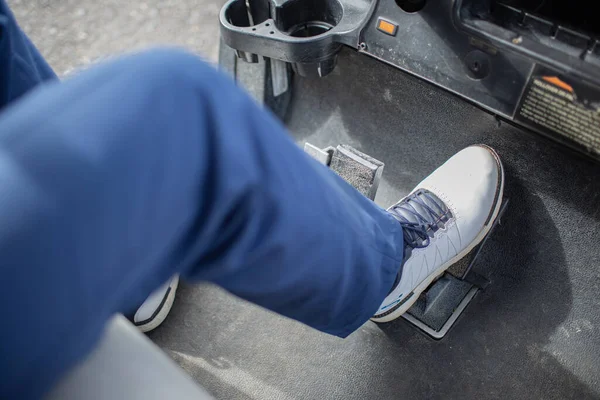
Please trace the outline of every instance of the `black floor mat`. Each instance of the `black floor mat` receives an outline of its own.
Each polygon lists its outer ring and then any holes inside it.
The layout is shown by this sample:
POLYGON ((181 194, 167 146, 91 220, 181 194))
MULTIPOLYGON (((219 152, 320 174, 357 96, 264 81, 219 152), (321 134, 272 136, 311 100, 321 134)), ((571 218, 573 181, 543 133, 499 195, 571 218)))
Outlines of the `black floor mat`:
POLYGON ((502 157, 507 174, 505 193, 512 201, 502 223, 484 250, 477 268, 492 281, 487 290, 477 296, 445 339, 436 343, 402 320, 379 326, 369 322, 346 340, 331 337, 238 300, 213 287, 181 285, 173 310, 164 325, 149 336, 166 350, 201 384, 219 399, 471 399, 487 398, 579 399, 600 397, 600 194, 600 166, 558 146, 540 136, 517 129, 439 89, 350 51, 342 52, 336 71, 324 79, 296 80, 293 107, 288 123, 298 142, 308 141, 321 147, 346 143, 386 163, 377 201, 385 207, 400 198, 450 156, 470 144, 485 143, 495 148, 502 157))

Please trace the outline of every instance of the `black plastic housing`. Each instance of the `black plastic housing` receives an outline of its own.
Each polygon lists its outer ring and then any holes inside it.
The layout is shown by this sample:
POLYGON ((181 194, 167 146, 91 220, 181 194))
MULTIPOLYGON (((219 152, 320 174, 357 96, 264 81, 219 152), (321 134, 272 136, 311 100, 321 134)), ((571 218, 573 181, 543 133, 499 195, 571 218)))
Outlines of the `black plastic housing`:
POLYGON ((245 0, 230 0, 223 7, 220 14, 221 32, 225 44, 238 51, 238 56, 248 61, 256 61, 255 54, 292 63, 295 71, 303 76, 325 76, 335 68, 336 56, 343 43, 358 49, 358 35, 373 10, 374 0, 252 0, 247 4, 245 0))

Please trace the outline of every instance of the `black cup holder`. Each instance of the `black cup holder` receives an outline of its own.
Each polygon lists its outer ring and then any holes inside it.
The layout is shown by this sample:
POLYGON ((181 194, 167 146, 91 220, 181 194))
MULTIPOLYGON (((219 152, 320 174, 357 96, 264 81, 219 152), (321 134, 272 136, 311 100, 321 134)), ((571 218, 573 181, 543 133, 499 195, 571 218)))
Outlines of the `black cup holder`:
POLYGON ((343 14, 343 10, 341 4, 336 0, 292 0, 285 3, 280 7, 276 9, 276 13, 275 24, 280 31, 290 36, 302 38, 319 36, 334 28, 341 21, 343 14))
POLYGON ((226 6, 225 17, 230 24, 236 27, 244 28, 257 26, 272 18, 277 29, 288 36, 301 38, 318 36, 327 32, 336 26, 342 18, 343 10, 338 0, 290 0, 275 9, 275 17, 271 15, 270 0, 252 0, 248 3, 250 11, 245 0, 236 0, 226 6))
POLYGON ((224 6, 220 15, 222 37, 225 44, 236 50, 239 57, 251 62, 257 62, 258 55, 291 63, 296 72, 303 76, 315 75, 324 76, 331 72, 336 65, 337 55, 344 44, 357 42, 360 28, 369 17, 373 0, 354 0, 350 5, 344 0, 229 0, 224 6), (348 36, 357 36, 354 38, 347 38, 342 42, 337 32, 342 30, 348 36))

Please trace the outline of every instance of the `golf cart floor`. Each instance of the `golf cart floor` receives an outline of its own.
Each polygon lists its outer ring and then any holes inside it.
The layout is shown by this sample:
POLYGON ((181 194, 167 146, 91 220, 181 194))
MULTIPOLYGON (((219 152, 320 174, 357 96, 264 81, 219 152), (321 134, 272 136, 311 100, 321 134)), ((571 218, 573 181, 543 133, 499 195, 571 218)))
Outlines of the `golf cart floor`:
POLYGON ((396 201, 453 154, 470 144, 485 143, 497 149, 506 169, 505 195, 511 202, 502 222, 483 250, 476 268, 491 281, 490 287, 477 295, 445 339, 435 342, 402 319, 381 326, 369 322, 345 340, 332 337, 249 304, 213 286, 181 284, 171 314, 162 326, 148 336, 165 350, 196 380, 218 399, 472 399, 479 398, 577 399, 600 398, 600 166, 538 135, 510 125, 447 92, 352 51, 342 51, 336 70, 324 79, 295 78, 293 101, 287 123, 298 144, 308 142, 321 147, 346 143, 386 163, 376 202, 385 207, 396 201))

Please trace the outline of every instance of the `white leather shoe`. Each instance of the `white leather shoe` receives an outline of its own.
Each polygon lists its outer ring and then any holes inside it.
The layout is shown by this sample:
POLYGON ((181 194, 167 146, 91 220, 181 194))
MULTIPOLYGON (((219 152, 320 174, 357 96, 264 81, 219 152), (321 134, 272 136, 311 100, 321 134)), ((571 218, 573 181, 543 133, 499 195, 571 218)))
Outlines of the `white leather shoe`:
POLYGON ((504 173, 498 154, 492 149, 483 145, 474 145, 459 152, 424 180, 409 195, 387 210, 402 224, 404 234, 405 254, 401 272, 394 288, 384 300, 372 320, 378 322, 387 322, 397 318, 409 309, 425 289, 448 268, 467 254, 485 238, 497 216, 502 202, 504 183, 504 173))
POLYGON ((136 311, 133 315, 126 316, 141 332, 148 332, 155 329, 164 322, 172 307, 179 280, 178 276, 174 276, 148 296, 148 297, 136 311))

